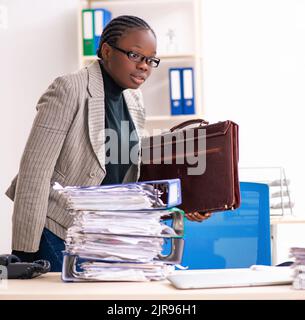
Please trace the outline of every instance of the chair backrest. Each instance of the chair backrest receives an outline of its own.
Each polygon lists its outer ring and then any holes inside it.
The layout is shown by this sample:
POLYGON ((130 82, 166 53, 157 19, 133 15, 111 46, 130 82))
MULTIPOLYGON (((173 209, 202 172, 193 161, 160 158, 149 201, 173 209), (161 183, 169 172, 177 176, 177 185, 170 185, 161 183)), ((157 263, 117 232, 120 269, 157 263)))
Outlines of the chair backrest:
POLYGON ((247 182, 240 182, 241 200, 241 206, 237 210, 214 213, 211 218, 201 223, 193 222, 185 219, 185 241, 183 257, 181 265, 193 269, 234 268, 248 267, 254 264, 258 264, 271 265, 271 249, 270 226, 269 197, 269 188, 267 184, 247 182))

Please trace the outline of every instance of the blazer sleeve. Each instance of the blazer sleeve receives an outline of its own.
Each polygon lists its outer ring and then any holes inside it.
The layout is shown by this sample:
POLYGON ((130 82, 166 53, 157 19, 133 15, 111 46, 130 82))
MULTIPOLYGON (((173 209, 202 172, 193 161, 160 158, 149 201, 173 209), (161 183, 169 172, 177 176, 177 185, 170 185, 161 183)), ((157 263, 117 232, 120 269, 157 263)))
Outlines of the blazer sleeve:
POLYGON ((45 224, 47 213, 49 193, 51 185, 51 179, 57 159, 59 155, 67 133, 73 120, 77 107, 77 96, 72 84, 72 81, 63 77, 58 77, 50 86, 38 102, 37 107, 37 113, 27 142, 21 159, 17 181, 14 200, 13 223, 13 233, 12 246, 13 250, 29 252, 34 252, 38 250, 41 236, 45 224))

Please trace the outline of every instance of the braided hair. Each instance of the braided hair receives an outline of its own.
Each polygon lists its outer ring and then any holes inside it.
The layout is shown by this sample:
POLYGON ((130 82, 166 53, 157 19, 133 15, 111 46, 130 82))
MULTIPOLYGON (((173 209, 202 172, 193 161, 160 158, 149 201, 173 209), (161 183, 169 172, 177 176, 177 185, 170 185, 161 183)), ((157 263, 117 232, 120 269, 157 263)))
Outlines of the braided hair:
POLYGON ((150 30, 156 38, 155 33, 149 25, 142 19, 138 17, 130 15, 122 15, 113 19, 108 23, 104 29, 100 38, 99 47, 96 53, 99 58, 102 59, 101 52, 102 44, 107 43, 110 45, 116 45, 119 38, 129 29, 150 30))

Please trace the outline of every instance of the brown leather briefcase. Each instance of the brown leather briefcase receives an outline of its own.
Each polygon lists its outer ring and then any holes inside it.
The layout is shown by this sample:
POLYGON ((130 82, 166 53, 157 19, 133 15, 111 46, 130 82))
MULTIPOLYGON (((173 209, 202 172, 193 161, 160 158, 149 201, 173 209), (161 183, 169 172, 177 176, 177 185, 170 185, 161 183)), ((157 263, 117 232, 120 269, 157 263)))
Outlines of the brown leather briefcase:
POLYGON ((140 181, 180 178, 181 182, 182 199, 182 203, 179 207, 187 213, 196 211, 203 212, 210 212, 223 211, 240 207, 240 189, 238 175, 238 125, 230 120, 211 124, 201 119, 193 119, 182 123, 172 128, 169 132, 158 135, 142 138, 142 160, 140 177, 140 181), (185 127, 196 124, 196 127, 185 127))

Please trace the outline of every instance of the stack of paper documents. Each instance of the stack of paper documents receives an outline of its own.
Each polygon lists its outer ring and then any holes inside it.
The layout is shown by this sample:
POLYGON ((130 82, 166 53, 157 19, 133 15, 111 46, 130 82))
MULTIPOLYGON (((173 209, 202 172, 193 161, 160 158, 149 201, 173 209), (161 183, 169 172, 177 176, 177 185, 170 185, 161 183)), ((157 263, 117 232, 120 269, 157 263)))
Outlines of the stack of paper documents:
POLYGON ((174 271, 174 267, 161 262, 141 263, 106 263, 95 261, 97 262, 86 262, 81 265, 84 270, 84 277, 89 280, 114 281, 136 281, 159 280, 163 279, 172 271, 174 271))
POLYGON ((126 211, 79 211, 75 214, 74 225, 68 229, 66 241, 66 251, 72 254, 89 257, 101 258, 111 261, 131 261, 146 262, 150 261, 162 251, 163 240, 162 235, 168 235, 177 236, 174 230, 170 227, 160 223, 160 219, 164 212, 144 211, 140 212, 126 211))
MULTIPOLYGON (((143 281, 164 279, 175 267, 157 259, 163 251, 164 238, 180 237, 171 226, 165 225, 162 221, 162 217, 168 217, 172 215, 172 211, 166 200, 161 201, 162 191, 155 189, 154 184, 136 183, 119 185, 87 187, 62 187, 57 184, 53 187, 65 196, 67 203, 67 208, 74 217, 73 225, 67 231, 65 256, 77 256, 82 263, 78 264, 79 271, 75 272, 76 278, 99 281, 143 281)), ((178 204, 181 195, 174 202, 178 204)), ((180 191, 179 187, 175 192, 180 191)), ((63 268, 68 267, 64 264, 63 268)))
POLYGON ((297 289, 301 289, 305 290, 305 248, 295 247, 291 247, 290 252, 291 256, 295 258, 295 260, 292 266, 293 267, 295 271, 294 273, 293 288, 297 289))
POLYGON ((78 210, 100 210, 101 208, 104 210, 139 210, 157 208, 155 207, 162 208, 166 206, 162 201, 159 195, 159 191, 155 189, 151 185, 137 184, 113 185, 86 187, 67 187, 63 188, 57 183, 55 183, 54 189, 65 194, 67 201, 67 209, 78 210))

